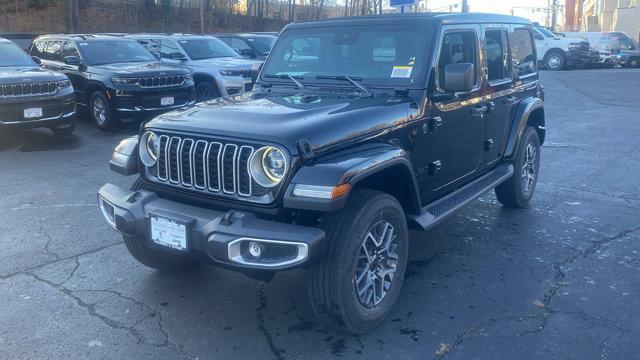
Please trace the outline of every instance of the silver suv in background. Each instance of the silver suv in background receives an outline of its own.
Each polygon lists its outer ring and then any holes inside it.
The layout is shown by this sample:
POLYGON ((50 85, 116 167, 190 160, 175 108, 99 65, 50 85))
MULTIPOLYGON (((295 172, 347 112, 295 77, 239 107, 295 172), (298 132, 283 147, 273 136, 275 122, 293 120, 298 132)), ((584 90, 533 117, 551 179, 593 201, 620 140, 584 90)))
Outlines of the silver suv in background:
POLYGON ((237 54, 234 50, 215 37, 203 35, 177 34, 171 35, 145 34, 135 34, 129 36, 135 39, 164 62, 183 65, 192 71, 196 89, 196 101, 203 101, 218 97, 238 94, 250 91, 253 87, 252 75, 258 71, 261 62, 244 59, 237 54))

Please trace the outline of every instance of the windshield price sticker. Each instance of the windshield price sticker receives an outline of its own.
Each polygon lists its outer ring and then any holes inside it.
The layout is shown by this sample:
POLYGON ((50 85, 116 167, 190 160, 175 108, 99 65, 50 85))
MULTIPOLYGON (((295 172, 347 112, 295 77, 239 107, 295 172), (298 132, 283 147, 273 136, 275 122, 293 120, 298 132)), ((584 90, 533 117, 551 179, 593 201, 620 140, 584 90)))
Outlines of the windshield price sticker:
POLYGON ((412 70, 413 66, 394 66, 392 72, 391 77, 394 78, 409 78, 411 75, 412 70))

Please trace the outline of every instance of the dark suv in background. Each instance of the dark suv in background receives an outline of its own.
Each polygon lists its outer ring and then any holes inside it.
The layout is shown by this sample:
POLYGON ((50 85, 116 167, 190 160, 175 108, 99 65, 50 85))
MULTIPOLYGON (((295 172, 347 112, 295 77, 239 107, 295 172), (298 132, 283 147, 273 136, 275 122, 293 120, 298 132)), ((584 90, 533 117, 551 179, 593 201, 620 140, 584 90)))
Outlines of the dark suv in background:
POLYGON ((239 54, 246 58, 260 60, 264 61, 271 50, 277 39, 277 36, 261 34, 216 34, 214 36, 223 41, 239 54))
POLYGON ((73 88, 67 77, 63 74, 43 69, 17 45, 11 41, 0 38, 0 128, 10 127, 29 128, 44 127, 49 128, 56 134, 62 135, 71 133, 74 129, 75 107, 75 98, 73 88))
POLYGON ((39 58, 45 67, 62 72, 69 77, 75 90, 78 104, 88 108, 91 118, 99 128, 105 129, 115 127, 121 118, 150 117, 166 111, 193 104, 195 99, 193 79, 189 70, 177 65, 160 63, 156 57, 133 39, 103 35, 46 35, 36 39, 31 48, 31 55, 39 58))

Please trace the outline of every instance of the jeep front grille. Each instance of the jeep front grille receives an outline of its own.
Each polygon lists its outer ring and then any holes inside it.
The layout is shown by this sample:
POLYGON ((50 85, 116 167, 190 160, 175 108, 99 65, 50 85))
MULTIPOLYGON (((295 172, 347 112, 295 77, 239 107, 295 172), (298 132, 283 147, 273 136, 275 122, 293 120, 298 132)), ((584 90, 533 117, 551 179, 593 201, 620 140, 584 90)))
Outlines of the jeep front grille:
POLYGON ((166 76, 144 77, 139 79, 139 83, 141 88, 145 89, 150 88, 161 88, 174 87, 183 85, 185 79, 183 75, 177 75, 175 76, 166 76))
POLYGON ((14 84, 0 84, 0 98, 33 96, 48 95, 56 93, 58 89, 58 82, 46 82, 44 83, 36 83, 14 84))
POLYGON ((253 180, 249 171, 249 159, 255 150, 253 146, 228 142, 227 143, 176 136, 159 135, 160 146, 157 164, 149 169, 154 181, 170 185, 212 193, 248 197, 252 196, 253 192, 252 184, 253 180))

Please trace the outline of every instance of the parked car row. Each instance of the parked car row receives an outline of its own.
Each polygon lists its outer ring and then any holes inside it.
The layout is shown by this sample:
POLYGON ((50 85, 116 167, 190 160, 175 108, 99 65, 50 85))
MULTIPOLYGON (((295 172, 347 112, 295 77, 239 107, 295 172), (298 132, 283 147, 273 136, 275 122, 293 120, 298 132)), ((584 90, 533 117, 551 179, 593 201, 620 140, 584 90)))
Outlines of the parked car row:
POLYGON ((261 65, 275 42, 276 36, 260 34, 226 34, 222 40, 212 36, 181 34, 63 34, 38 36, 26 50, 31 58, 12 42, 4 39, 0 48, 1 84, 0 101, 10 101, 14 108, 3 106, 1 122, 3 126, 38 127, 50 127, 57 133, 68 133, 72 131, 76 103, 80 110, 87 110, 89 116, 100 129, 116 128, 121 119, 147 119, 163 112, 218 97, 238 94, 251 90, 261 65), (42 102, 44 97, 57 98, 66 94, 69 109, 54 110, 42 102), (45 75, 59 79, 57 87, 41 91, 40 87, 32 88, 30 84, 39 84, 45 75), (69 125, 62 131, 58 123, 58 118, 65 118, 69 125), (245 45, 237 45, 240 40, 245 45))
POLYGON ((561 70, 571 67, 590 68, 594 67, 601 68, 610 68, 616 66, 622 66, 635 68, 640 67, 640 47, 636 41, 625 34, 620 32, 605 33, 601 32, 568 32, 559 35, 540 25, 534 24, 534 37, 538 51, 538 59, 542 66, 549 70, 561 70))

